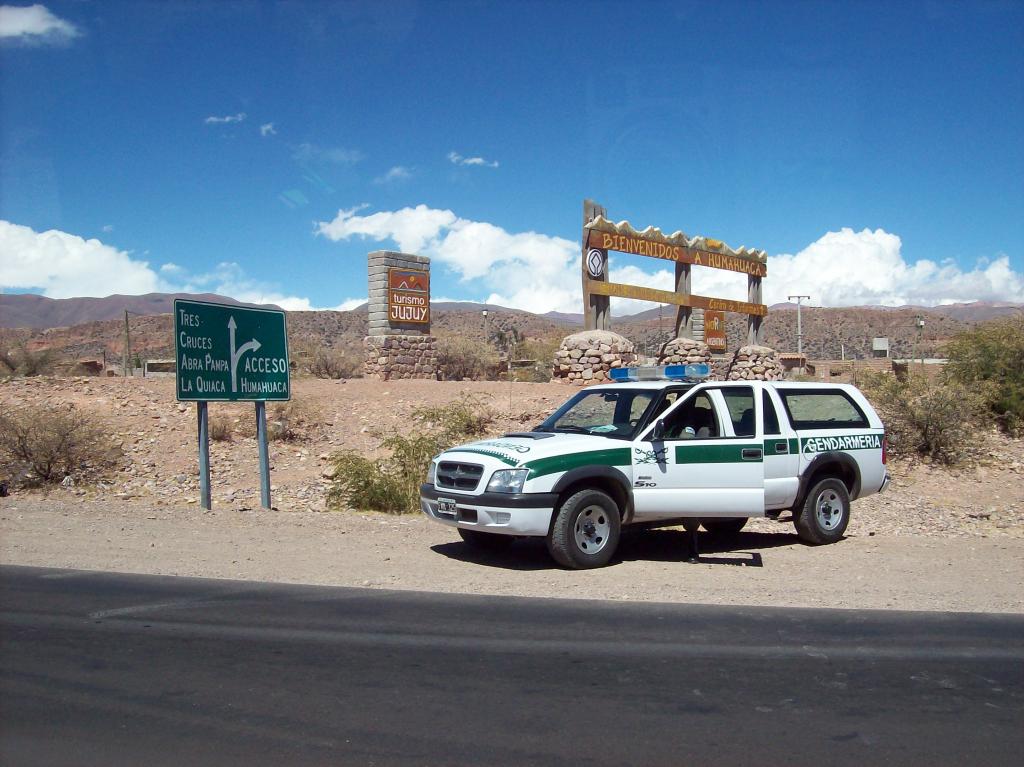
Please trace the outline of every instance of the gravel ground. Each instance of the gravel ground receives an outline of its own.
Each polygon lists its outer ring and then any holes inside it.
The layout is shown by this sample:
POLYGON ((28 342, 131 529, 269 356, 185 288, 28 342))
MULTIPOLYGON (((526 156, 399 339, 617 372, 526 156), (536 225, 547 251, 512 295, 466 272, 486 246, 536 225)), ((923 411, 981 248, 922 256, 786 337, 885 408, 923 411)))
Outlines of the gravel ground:
POLYGON ((172 380, 37 379, 0 382, 0 405, 75 403, 102 416, 126 453, 123 469, 103 484, 19 493, 0 500, 0 562, 12 564, 486 594, 742 604, 1007 612, 1024 612, 1024 443, 989 435, 984 449, 968 467, 950 471, 919 462, 889 464, 895 480, 889 492, 855 502, 847 539, 829 547, 800 545, 787 521, 755 520, 731 542, 702 537, 702 563, 684 563, 685 537, 679 529, 630 534, 624 540, 619 561, 600 571, 568 572, 555 568, 540 542, 520 542, 502 556, 480 556, 463 546, 455 532, 418 516, 399 517, 351 511, 325 512, 329 453, 348 447, 372 454, 377 443, 375 431, 406 427, 413 407, 442 404, 466 393, 488 400, 498 415, 497 430, 520 429, 540 420, 573 390, 558 384, 445 383, 422 381, 295 381, 296 400, 314 425, 302 427, 298 441, 271 443, 275 511, 260 511, 250 406, 211 405, 212 413, 230 418, 237 436, 212 445, 214 509, 207 513, 197 507, 195 407, 174 402, 172 380))

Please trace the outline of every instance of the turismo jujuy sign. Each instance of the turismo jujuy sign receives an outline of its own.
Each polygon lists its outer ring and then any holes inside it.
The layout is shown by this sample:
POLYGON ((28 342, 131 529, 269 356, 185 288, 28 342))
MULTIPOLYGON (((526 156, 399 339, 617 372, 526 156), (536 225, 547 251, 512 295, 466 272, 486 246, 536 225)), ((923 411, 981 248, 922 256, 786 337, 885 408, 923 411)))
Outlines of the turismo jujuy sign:
POLYGON ((429 271, 390 268, 388 272, 388 318, 391 323, 405 323, 428 324, 430 320, 429 271))

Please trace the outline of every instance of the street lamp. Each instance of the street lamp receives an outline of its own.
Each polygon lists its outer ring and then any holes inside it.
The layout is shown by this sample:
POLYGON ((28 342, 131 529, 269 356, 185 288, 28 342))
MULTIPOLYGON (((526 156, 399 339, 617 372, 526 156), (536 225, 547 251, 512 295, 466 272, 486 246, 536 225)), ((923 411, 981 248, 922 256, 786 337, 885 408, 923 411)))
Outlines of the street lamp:
POLYGON ((791 295, 786 298, 789 300, 797 299, 797 314, 798 326, 797 330, 798 350, 798 356, 801 368, 801 373, 805 372, 804 360, 802 350, 802 340, 803 336, 802 331, 801 302, 804 298, 809 300, 810 295, 791 295))
POLYGON ((488 317, 488 311, 485 307, 482 311, 482 313, 484 324, 484 339, 485 343, 488 343, 488 325, 487 321, 488 317))

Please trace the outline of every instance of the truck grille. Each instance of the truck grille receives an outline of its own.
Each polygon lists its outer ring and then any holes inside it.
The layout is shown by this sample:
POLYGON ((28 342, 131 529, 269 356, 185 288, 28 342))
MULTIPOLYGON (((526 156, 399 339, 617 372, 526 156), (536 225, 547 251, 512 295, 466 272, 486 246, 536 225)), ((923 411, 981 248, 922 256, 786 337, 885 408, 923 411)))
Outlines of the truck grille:
POLYGON ((435 482, 438 487, 467 491, 473 491, 478 487, 484 469, 481 465, 457 462, 443 461, 438 464, 435 482))

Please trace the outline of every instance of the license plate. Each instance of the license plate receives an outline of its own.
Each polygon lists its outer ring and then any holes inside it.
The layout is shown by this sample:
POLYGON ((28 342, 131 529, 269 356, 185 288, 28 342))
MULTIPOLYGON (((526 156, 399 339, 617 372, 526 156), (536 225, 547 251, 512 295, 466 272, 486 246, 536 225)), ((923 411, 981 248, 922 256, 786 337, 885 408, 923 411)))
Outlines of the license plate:
POLYGON ((452 499, 440 498, 438 500, 438 511, 442 513, 448 513, 455 514, 457 510, 456 501, 452 499))

